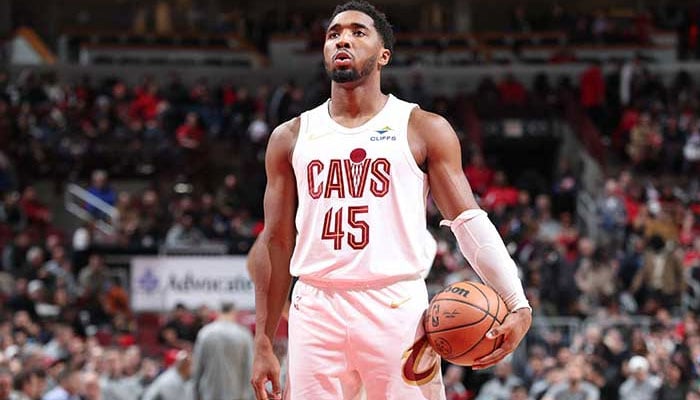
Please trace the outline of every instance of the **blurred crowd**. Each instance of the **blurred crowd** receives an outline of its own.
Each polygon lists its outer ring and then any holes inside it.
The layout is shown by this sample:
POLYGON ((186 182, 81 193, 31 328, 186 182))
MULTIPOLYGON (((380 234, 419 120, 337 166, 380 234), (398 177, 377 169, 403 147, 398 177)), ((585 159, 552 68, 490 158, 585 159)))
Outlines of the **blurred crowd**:
MULTIPOLYGON (((566 78, 553 83, 543 74, 529 88, 512 75, 483 79, 476 92, 449 97, 432 95, 418 76, 405 87, 387 79, 385 90, 448 117, 463 141, 465 172, 480 203, 498 227, 518 265, 537 316, 570 316, 585 322, 585 329, 570 329, 564 325, 536 325, 527 339, 526 356, 484 375, 447 367, 444 374, 454 400, 477 395, 484 399, 563 399, 570 392, 596 393, 606 399, 683 398, 697 386, 700 349, 695 313, 700 307, 700 170, 699 91, 691 75, 683 73, 666 85, 637 58, 604 74, 600 65, 591 65, 576 82, 566 78), (580 165, 564 159, 551 175, 515 175, 494 152, 473 143, 465 110, 471 109, 483 120, 523 116, 549 118, 560 114, 571 100, 589 115, 606 147, 609 169, 593 202, 594 224, 582 223, 577 198, 584 187, 580 165), (667 397, 638 397, 644 389, 667 397)), ((323 78, 306 87, 293 82, 275 87, 261 87, 254 93, 228 83, 213 84, 203 79, 188 85, 171 75, 163 84, 148 76, 134 88, 117 79, 94 83, 86 78, 77 83, 61 82, 52 76, 26 73, 13 81, 0 72, 0 246, 2 253, 0 284, 0 398, 12 386, 30 400, 55 390, 90 399, 135 399, 166 368, 187 382, 189 353, 199 329, 213 318, 211 310, 178 308, 158 322, 159 335, 154 348, 140 348, 138 322, 130 309, 125 282, 105 264, 102 251, 156 251, 161 246, 199 246, 206 243, 225 243, 231 252, 243 254, 262 228, 260 200, 264 185, 263 156, 270 128, 327 97, 323 78), (98 208, 84 207, 95 219, 70 232, 57 225, 48 198, 63 191, 67 182, 76 182, 117 211, 111 218, 98 208), (129 190, 113 186, 116 178, 146 182, 141 189, 129 190), (116 230, 110 234, 97 229, 95 222, 108 219, 116 230)), ((435 230, 440 249, 428 281, 432 292, 454 281, 474 278, 447 231, 435 230)), ((439 212, 430 205, 430 226, 438 226, 439 212)))
MULTIPOLYGON (((6 73, 0 72, 0 141, 4 154, 12 160, 17 183, 3 177, 4 192, 12 184, 16 185, 40 178, 54 178, 58 187, 67 180, 85 179, 94 169, 105 168, 111 176, 143 177, 176 175, 208 177, 214 164, 223 171, 225 167, 246 173, 248 164, 257 162, 268 132, 268 122, 282 121, 299 112, 307 100, 302 89, 292 84, 280 88, 260 87, 252 94, 245 88, 235 88, 228 82, 213 84, 203 78, 191 86, 186 86, 175 73, 167 82, 159 83, 152 77, 145 77, 141 84, 131 88, 117 78, 94 83, 87 77, 75 83, 59 82, 52 74, 40 75, 25 70, 16 80, 11 81, 6 73), (178 163, 184 167, 174 172, 164 166, 178 163)), ((226 172, 219 172, 214 178, 220 178, 226 172)), ((3 172, 9 168, 4 161, 3 172)))
MULTIPOLYGON (((143 354, 142 347, 124 335, 117 341, 111 341, 98 334, 80 334, 71 326, 59 319, 43 318, 38 322, 24 311, 15 314, 13 320, 3 322, 0 326, 3 351, 0 355, 0 400, 135 400, 186 400, 195 399, 194 389, 195 374, 201 377, 203 365, 197 349, 193 349, 192 341, 182 348, 170 347, 155 356, 143 354)), ((177 309, 172 319, 167 319, 165 331, 179 325, 177 309)), ((201 324, 212 322, 217 316, 209 311, 204 320, 199 320, 201 324)), ((240 329, 244 330, 252 343, 252 335, 240 324, 240 329)), ((249 370, 239 371, 242 376, 249 375, 249 370)), ((250 391, 245 387, 241 393, 250 391)))
MULTIPOLYGON (((464 170, 483 208, 487 209, 519 266, 536 316, 574 317, 574 328, 570 318, 535 325, 527 337, 526 357, 499 366, 489 374, 473 374, 453 366, 446 370, 445 381, 454 382, 450 395, 455 399, 542 399, 699 399, 700 367, 697 314, 700 304, 700 183, 697 152, 700 96, 692 76, 682 71, 667 85, 635 58, 606 75, 599 65, 592 65, 581 75, 578 89, 573 92, 571 82, 560 82, 551 90, 547 81, 539 78, 531 92, 511 78, 507 88, 495 83, 480 86, 480 108, 490 101, 503 105, 498 112, 480 112, 492 118, 504 115, 521 115, 539 102, 538 93, 548 93, 558 99, 549 110, 560 109, 565 98, 575 97, 597 127, 595 132, 606 146, 607 173, 597 196, 592 199, 594 218, 593 225, 582 224, 577 193, 584 189, 579 167, 563 159, 548 188, 533 191, 526 181, 510 183, 496 156, 491 161, 478 149, 472 149, 464 170)), ((440 250, 430 277, 435 292, 448 283, 477 277, 467 268, 460 254, 451 246, 449 234, 438 232, 440 250)), ((432 210, 433 223, 440 218, 436 210, 432 210)))
MULTIPOLYGON (((595 5, 581 6, 562 1, 539 3, 522 1, 505 7, 467 7, 468 11, 449 2, 435 2, 385 6, 397 33, 429 32, 450 33, 469 31, 475 33, 504 31, 527 34, 545 32, 563 32, 566 36, 566 44, 605 45, 629 44, 637 46, 656 45, 652 39, 654 31, 660 30, 677 33, 677 54, 680 59, 700 58, 700 40, 697 33, 700 22, 700 8, 691 2, 654 2, 608 6, 595 5)), ((109 32, 128 32, 137 37, 145 38, 154 35, 165 38, 177 34, 210 37, 221 35, 236 35, 255 47, 263 54, 268 54, 271 37, 278 35, 292 37, 309 37, 314 44, 323 37, 333 5, 313 6, 298 8, 290 4, 283 7, 266 7, 258 5, 189 0, 141 2, 126 0, 117 4, 87 5, 74 5, 65 10, 71 17, 56 19, 50 24, 50 13, 38 12, 34 3, 13 5, 10 21, 14 27, 31 26, 55 48, 59 47, 54 41, 61 33, 90 32, 98 34, 109 32)), ((531 44, 538 44, 537 36, 533 36, 534 40, 531 44)), ((547 43, 553 47, 565 43, 547 43)))
POLYGON ((515 32, 563 31, 568 33, 569 40, 574 43, 596 43, 600 44, 629 43, 646 44, 650 43, 650 35, 654 29, 662 29, 676 31, 680 33, 698 24, 698 12, 697 7, 670 3, 655 5, 635 10, 622 8, 617 9, 613 7, 608 8, 602 7, 586 12, 576 11, 566 7, 565 3, 555 1, 545 13, 523 2, 513 8, 509 29, 515 32))
MULTIPOLYGON (((552 2, 550 7, 536 7, 523 1, 513 7, 505 26, 500 26, 496 23, 472 22, 485 31, 505 30, 517 33, 526 33, 560 31, 566 33, 568 44, 601 44, 605 45, 622 44, 651 45, 653 30, 667 30, 678 34, 678 54, 681 59, 700 57, 700 41, 698 37, 698 27, 700 23, 700 8, 696 5, 682 5, 671 3, 650 4, 648 8, 632 9, 599 8, 588 12, 582 12, 559 1, 552 2)), ((236 32, 252 39, 261 51, 266 52, 269 39, 273 34, 300 35, 316 35, 315 41, 320 40, 328 22, 328 15, 297 12, 283 13, 271 10, 259 19, 251 18, 239 11, 232 12, 219 22, 217 29, 224 32, 236 32)), ((402 32, 420 31, 449 33, 457 31, 454 11, 449 4, 432 3, 424 6, 423 11, 436 16, 417 22, 394 17, 395 31, 402 32)), ((481 15, 476 10, 471 18, 477 18, 481 15)))
MULTIPOLYGON (((499 26, 497 22, 486 23, 479 21, 474 23, 487 31, 507 30, 522 33, 550 31, 564 31, 570 43, 618 44, 622 43, 651 44, 651 32, 656 29, 668 30, 679 34, 679 55, 683 58, 700 56, 697 28, 700 23, 700 9, 695 5, 683 5, 666 2, 636 9, 628 8, 601 7, 587 12, 576 10, 565 2, 553 1, 549 7, 535 6, 524 1, 512 7, 509 18, 493 18, 497 21, 506 20, 507 24, 499 26)), ((172 13, 173 16, 187 16, 186 20, 175 21, 159 25, 167 27, 179 26, 193 30, 223 33, 234 33, 247 38, 265 53, 271 36, 276 34, 295 35, 314 35, 322 37, 328 22, 327 12, 300 11, 272 9, 255 17, 239 8, 217 14, 215 18, 192 2, 188 10, 172 13)), ((433 3, 420 6, 423 13, 430 13, 435 17, 418 20, 398 17, 402 13, 394 12, 393 24, 396 32, 409 32, 416 31, 449 33, 456 30, 454 10, 450 4, 433 3)), ((137 17, 146 18, 150 15, 156 21, 154 25, 158 31, 159 11, 161 16, 160 21, 171 19, 162 4, 153 6, 151 10, 145 5, 137 12, 137 17)), ((478 11, 473 11, 472 18, 480 17, 478 11)))
MULTIPOLYGON (((697 321, 700 262, 700 209, 696 190, 694 202, 689 202, 691 181, 696 175, 687 180, 670 181, 625 170, 607 180, 603 191, 596 200, 597 222, 595 234, 585 233, 574 222, 572 194, 580 189, 580 180, 567 169, 561 170, 550 192, 534 196, 508 183, 502 171, 491 170, 477 153, 466 168, 483 207, 487 209, 519 265, 535 315, 555 317, 569 316, 583 323, 570 327, 571 320, 554 320, 534 326, 526 339, 526 360, 521 359, 511 367, 502 365, 495 369, 493 380, 473 392, 481 399, 555 399, 576 398, 633 399, 682 398, 700 383, 700 350, 697 321), (569 397, 556 393, 567 385, 578 387, 573 392, 596 392, 595 397, 569 397), (480 190, 480 183, 490 177, 493 183, 480 190), (656 397, 661 389, 674 393, 656 397), (625 393, 625 386, 631 386, 636 391, 625 393), (640 384, 646 394, 638 394, 640 384)), ((449 283, 476 278, 472 270, 464 268, 461 255, 451 247, 449 235, 441 234, 438 259, 431 272, 432 290, 437 291, 449 283)), ((485 377, 479 374, 468 374, 466 388, 477 388, 485 377)), ((467 390, 458 390, 463 397, 455 395, 454 400, 471 398, 467 390)))

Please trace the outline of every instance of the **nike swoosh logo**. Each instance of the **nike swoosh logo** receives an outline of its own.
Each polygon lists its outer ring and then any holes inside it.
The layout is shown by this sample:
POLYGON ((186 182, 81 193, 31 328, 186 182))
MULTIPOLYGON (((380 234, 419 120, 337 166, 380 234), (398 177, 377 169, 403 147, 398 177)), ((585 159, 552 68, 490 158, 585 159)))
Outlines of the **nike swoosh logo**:
POLYGON ((402 305, 409 301, 412 298, 409 296, 405 298, 400 300, 395 300, 391 302, 390 307, 393 309, 399 308, 402 305))
POLYGON ((323 137, 328 136, 332 134, 332 132, 326 132, 324 133, 311 133, 308 138, 310 141, 319 139, 323 137))

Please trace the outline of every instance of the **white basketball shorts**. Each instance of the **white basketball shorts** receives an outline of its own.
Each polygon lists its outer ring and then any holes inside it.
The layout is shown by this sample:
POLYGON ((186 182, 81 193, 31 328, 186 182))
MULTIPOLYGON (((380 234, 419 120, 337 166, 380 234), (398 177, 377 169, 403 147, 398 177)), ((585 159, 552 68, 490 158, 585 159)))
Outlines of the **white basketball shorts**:
POLYGON ((445 400, 440 367, 440 358, 426 342, 422 325, 423 314, 429 304, 426 286, 421 279, 394 283, 378 289, 339 289, 315 286, 298 280, 293 291, 289 316, 288 377, 285 400, 338 400, 342 399, 393 400, 445 400))

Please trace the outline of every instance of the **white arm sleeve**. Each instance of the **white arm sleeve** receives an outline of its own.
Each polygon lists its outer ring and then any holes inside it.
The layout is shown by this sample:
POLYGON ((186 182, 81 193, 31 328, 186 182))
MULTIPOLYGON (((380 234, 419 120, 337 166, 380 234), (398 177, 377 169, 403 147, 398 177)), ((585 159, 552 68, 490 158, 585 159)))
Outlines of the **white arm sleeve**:
POLYGON ((510 311, 514 311, 523 308, 531 308, 525 295, 518 273, 518 268, 509 254, 501 237, 496 228, 489 219, 485 211, 478 209, 470 209, 463 212, 452 221, 444 220, 440 224, 450 227, 457 240, 460 250, 475 271, 484 282, 495 290, 503 299, 510 311))

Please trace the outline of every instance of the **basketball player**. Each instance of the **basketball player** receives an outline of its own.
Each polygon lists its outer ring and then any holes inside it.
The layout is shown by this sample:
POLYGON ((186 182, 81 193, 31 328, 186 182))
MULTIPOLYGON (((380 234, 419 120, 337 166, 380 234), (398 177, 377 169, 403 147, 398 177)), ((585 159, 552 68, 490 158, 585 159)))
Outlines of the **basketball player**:
POLYGON ((386 17, 366 2, 353 1, 337 7, 327 29, 323 53, 325 65, 332 81, 330 100, 277 127, 271 136, 266 155, 265 231, 262 240, 269 251, 270 267, 256 270, 256 344, 252 383, 258 399, 280 399, 279 362, 273 354, 273 338, 293 275, 299 278, 293 290, 289 315, 289 370, 285 398, 295 400, 328 400, 364 398, 371 400, 445 399, 437 355, 426 344, 420 323, 429 300, 422 275, 426 267, 423 242, 426 225, 425 210, 428 188, 455 236, 461 250, 480 277, 500 294, 511 311, 503 325, 488 332, 490 337, 503 336, 503 345, 475 363, 476 369, 492 366, 514 350, 531 325, 531 312, 514 264, 493 224, 476 203, 462 170, 459 142, 447 120, 380 91, 381 70, 389 63, 393 47, 393 33, 386 17))

